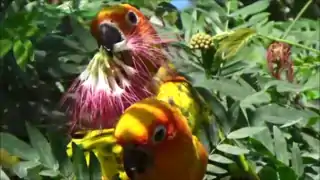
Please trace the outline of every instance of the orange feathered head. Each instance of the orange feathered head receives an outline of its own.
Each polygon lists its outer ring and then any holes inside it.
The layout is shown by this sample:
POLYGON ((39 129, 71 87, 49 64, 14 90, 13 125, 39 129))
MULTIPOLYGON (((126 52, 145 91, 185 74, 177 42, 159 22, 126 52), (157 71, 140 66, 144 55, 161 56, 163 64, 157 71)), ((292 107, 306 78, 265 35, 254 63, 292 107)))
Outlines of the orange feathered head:
POLYGON ((140 36, 142 35, 146 36, 150 34, 155 34, 155 32, 148 20, 139 10, 132 6, 127 4, 121 4, 119 5, 111 6, 103 8, 97 15, 95 19, 91 22, 91 34, 95 37, 99 44, 111 50, 115 44, 120 42, 127 38, 135 33, 135 34, 140 36), (149 34, 143 34, 147 32, 149 34))
POLYGON ((138 180, 175 180, 179 179, 190 180, 201 180, 205 172, 207 160, 207 154, 202 144, 195 140, 188 126, 186 118, 182 115, 180 111, 163 101, 152 98, 149 98, 136 103, 128 108, 121 117, 115 129, 115 137, 117 141, 123 148, 123 162, 126 173, 131 179, 138 180))

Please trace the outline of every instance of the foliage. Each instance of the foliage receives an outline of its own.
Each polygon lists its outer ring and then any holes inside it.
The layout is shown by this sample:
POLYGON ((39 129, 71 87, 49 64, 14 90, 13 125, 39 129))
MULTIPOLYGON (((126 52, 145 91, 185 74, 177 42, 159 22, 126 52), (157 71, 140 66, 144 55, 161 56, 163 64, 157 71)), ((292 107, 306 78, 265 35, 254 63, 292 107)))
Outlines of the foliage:
MULTIPOLYGON (((320 56, 320 29, 316 20, 301 17, 302 4, 293 21, 270 21, 269 0, 263 0, 244 6, 237 0, 219 2, 203 0, 194 1, 193 7, 178 11, 167 3, 157 0, 150 1, 129 0, 123 1, 137 5, 147 15, 152 17, 151 21, 162 26, 155 25, 160 31, 177 33, 183 40, 172 44, 170 48, 173 62, 179 71, 189 77, 200 94, 204 96, 217 122, 217 137, 212 137, 215 141, 215 147, 210 150, 208 169, 205 179, 217 179, 234 177, 258 176, 261 180, 268 179, 320 179, 320 173, 320 112, 319 108, 320 56), (291 45, 291 57, 294 63, 294 83, 273 78, 267 70, 266 52, 269 44, 275 41, 283 42, 291 45), (191 49, 188 44, 194 34, 202 32, 213 36, 214 48, 206 49, 191 49)), ((59 99, 71 82, 88 62, 97 49, 96 43, 88 31, 88 22, 106 1, 65 1, 59 4, 53 4, 40 1, 12 1, 1 15, 0 59, 1 147, 22 160, 11 168, 1 168, 1 179, 9 179, 9 175, 15 175, 23 179, 91 179, 101 176, 97 160, 92 153, 88 168, 80 146, 73 145, 74 157, 71 161, 65 153, 66 139, 63 135, 66 120, 59 107, 59 99)), ((115 0, 107 3, 120 3, 115 0)))

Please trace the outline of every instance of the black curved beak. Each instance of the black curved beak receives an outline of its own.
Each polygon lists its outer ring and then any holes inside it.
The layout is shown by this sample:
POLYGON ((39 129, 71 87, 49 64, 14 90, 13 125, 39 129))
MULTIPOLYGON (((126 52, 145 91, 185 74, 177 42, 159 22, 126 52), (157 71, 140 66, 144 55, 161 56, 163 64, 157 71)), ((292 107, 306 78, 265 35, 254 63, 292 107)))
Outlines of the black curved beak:
POLYGON ((123 159, 124 169, 128 177, 132 180, 134 180, 136 176, 137 175, 145 172, 149 166, 150 167, 152 165, 153 159, 150 153, 149 154, 146 150, 136 146, 137 147, 124 147, 123 159))
POLYGON ((122 41, 123 40, 121 34, 117 28, 107 23, 103 23, 99 25, 100 39, 100 40, 99 44, 103 46, 106 50, 112 52, 113 50, 114 44, 115 44, 122 41))

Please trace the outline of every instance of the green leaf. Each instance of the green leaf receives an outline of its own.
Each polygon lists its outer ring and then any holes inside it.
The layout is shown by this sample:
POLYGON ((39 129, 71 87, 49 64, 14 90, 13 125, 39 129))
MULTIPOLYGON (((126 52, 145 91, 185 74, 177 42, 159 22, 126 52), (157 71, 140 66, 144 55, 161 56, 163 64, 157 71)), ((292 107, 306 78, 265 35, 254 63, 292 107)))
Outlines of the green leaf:
POLYGON ((73 34, 74 34, 80 43, 87 51, 88 52, 93 52, 94 50, 98 50, 97 42, 96 41, 87 29, 84 28, 82 24, 80 24, 76 17, 71 17, 70 22, 73 30, 73 34))
POLYGON ((223 127, 224 133, 228 133, 233 125, 233 124, 227 116, 227 113, 225 109, 221 103, 216 96, 212 95, 212 93, 210 93, 210 91, 202 87, 195 87, 196 89, 202 96, 205 100, 211 110, 218 119, 220 123, 221 123, 223 127))
POLYGON ((26 31, 24 32, 26 37, 29 38, 35 35, 39 32, 39 28, 36 26, 32 25, 28 25, 24 30, 26 31))
POLYGON ((274 153, 274 145, 272 137, 270 132, 269 129, 264 129, 264 130, 260 132, 257 134, 255 134, 253 138, 257 140, 264 145, 265 148, 269 150, 273 155, 274 153))
POLYGON ((298 120, 302 118, 306 121, 312 117, 318 116, 317 115, 317 114, 313 112, 305 110, 301 110, 295 109, 291 107, 283 107, 277 104, 272 103, 274 104, 270 104, 262 106, 256 109, 256 110, 253 114, 253 116, 251 120, 255 126, 260 126, 263 121, 264 121, 276 124, 284 124, 298 120))
POLYGON ((249 150, 235 146, 234 146, 227 144, 221 144, 216 147, 218 150, 229 154, 238 155, 248 154, 249 152, 249 150))
POLYGON ((264 166, 259 172, 258 174, 260 178, 260 180, 278 180, 277 171, 272 168, 268 166, 264 166))
POLYGON ((0 51, 0 58, 1 58, 7 54, 11 49, 13 45, 12 41, 8 39, 4 39, 0 40, 0 48, 1 46, 0 51))
POLYGON ((0 167, 0 180, 10 180, 10 179, 7 174, 3 171, 2 167, 0 167))
POLYGON ((234 161, 219 154, 213 154, 209 156, 209 159, 216 162, 226 164, 230 164, 234 163, 234 161))
POLYGON ((53 177, 57 177, 59 175, 59 171, 55 170, 43 170, 38 174, 42 176, 53 177))
POLYGON ((15 174, 21 178, 23 178, 27 176, 28 176, 28 172, 29 170, 38 166, 42 163, 38 162, 32 161, 25 161, 23 162, 19 162, 18 164, 14 165, 13 169, 12 169, 15 174))
POLYGON ((253 105, 256 105, 265 104, 271 101, 271 98, 269 94, 263 91, 258 91, 260 92, 253 93, 253 94, 248 96, 244 99, 242 100, 240 104, 242 108, 248 108, 252 109, 253 105))
POLYGON ((90 159, 89 166, 90 176, 91 178, 89 179, 93 180, 100 179, 102 176, 101 167, 98 159, 94 153, 92 152, 90 152, 90 159))
POLYGON ((208 164, 207 167, 207 171, 215 174, 226 174, 227 172, 228 171, 217 166, 210 164, 208 164))
POLYGON ((59 163, 59 169, 61 173, 62 174, 66 177, 69 177, 73 175, 73 168, 72 163, 68 157, 66 152, 67 142, 63 140, 65 140, 65 138, 61 132, 57 132, 53 131, 48 133, 48 138, 51 145, 52 151, 55 157, 59 163))
POLYGON ((299 123, 304 119, 302 118, 292 121, 288 122, 287 123, 280 126, 280 128, 286 128, 294 125, 299 123))
POLYGON ((231 17, 235 17, 239 16, 243 19, 245 19, 247 16, 261 12, 268 8, 270 1, 268 0, 262 0, 258 1, 242 8, 230 14, 231 17))
POLYGON ((275 151, 277 159, 278 160, 286 165, 289 165, 289 154, 287 150, 287 143, 283 134, 280 129, 275 126, 273 126, 274 139, 274 143, 275 151))
POLYGON ((304 167, 302 158, 300 149, 297 143, 293 143, 292 150, 291 148, 292 153, 291 151, 292 161, 292 168, 295 172, 298 177, 301 177, 302 176, 304 171, 304 167))
POLYGON ((87 166, 86 161, 83 150, 78 146, 74 143, 72 141, 73 161, 73 165, 75 172, 76 178, 80 180, 90 179, 89 168, 87 166))
POLYGON ((262 131, 267 128, 265 127, 245 127, 234 131, 227 135, 227 138, 230 139, 239 139, 249 137, 262 131))
MULTIPOLYGON (((225 37, 221 39, 223 40, 218 40, 218 50, 217 48, 216 54, 218 54, 224 59, 228 59, 236 55, 240 50, 245 45, 256 35, 256 31, 254 29, 246 28, 240 28, 242 29, 238 29, 224 36, 225 37)), ((216 38, 218 37, 213 37, 216 38)))
POLYGON ((34 53, 33 55, 33 50, 31 41, 29 40, 23 42, 20 40, 18 40, 14 42, 13 49, 14 56, 16 59, 17 64, 21 67, 20 68, 24 70, 26 65, 29 58, 33 59, 34 53))
POLYGON ((278 175, 279 173, 280 180, 293 180, 297 179, 297 176, 296 176, 294 171, 290 168, 288 167, 282 166, 277 169, 278 171, 278 175))
POLYGON ((320 154, 320 140, 305 133, 302 133, 302 136, 303 138, 308 144, 313 151, 319 154, 320 154))
POLYGON ((42 162, 45 167, 56 170, 59 168, 59 165, 57 161, 54 157, 50 145, 47 140, 41 133, 39 130, 32 126, 28 123, 26 123, 26 126, 30 141, 32 145, 38 153, 40 157, 40 161, 42 162))
POLYGON ((37 161, 40 159, 39 155, 36 150, 31 147, 31 146, 14 136, 8 133, 1 132, 0 135, 1 143, 1 147, 8 151, 8 153, 23 159, 26 160, 33 161, 37 161))
POLYGON ((320 72, 318 72, 316 73, 312 76, 308 78, 308 81, 304 84, 303 89, 304 91, 309 90, 314 90, 312 89, 319 90, 320 86, 320 72))
POLYGON ((26 50, 28 55, 28 59, 29 58, 31 62, 34 61, 34 50, 32 42, 30 40, 26 40, 24 44, 26 50))

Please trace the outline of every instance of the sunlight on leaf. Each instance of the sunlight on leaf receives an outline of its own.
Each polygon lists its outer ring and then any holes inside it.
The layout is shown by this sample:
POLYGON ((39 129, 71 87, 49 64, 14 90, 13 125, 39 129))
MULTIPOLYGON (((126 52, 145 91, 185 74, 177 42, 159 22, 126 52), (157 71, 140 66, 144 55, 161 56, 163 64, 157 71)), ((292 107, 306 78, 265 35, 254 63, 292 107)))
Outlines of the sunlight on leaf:
POLYGON ((234 131, 229 134, 228 134, 227 138, 230 139, 240 139, 252 136, 255 134, 256 134, 264 130, 267 127, 245 127, 234 131))
POLYGON ((227 35, 221 40, 218 41, 218 45, 217 54, 219 54, 221 55, 223 59, 228 59, 236 55, 241 48, 253 38, 256 34, 255 30, 247 28, 243 28, 234 31, 231 33, 227 35))
POLYGON ((220 144, 222 145, 218 145, 217 148, 219 150, 226 153, 236 155, 241 155, 249 153, 249 150, 235 146, 234 146, 227 144, 220 144))

